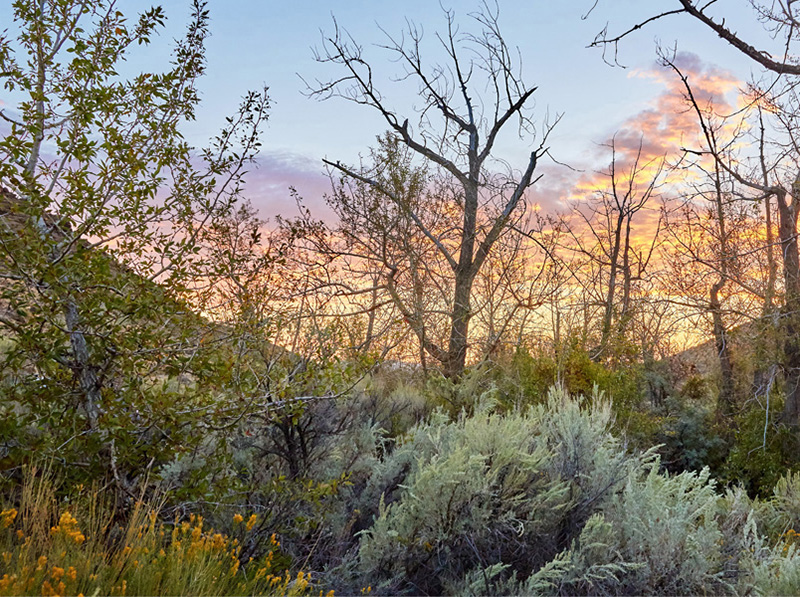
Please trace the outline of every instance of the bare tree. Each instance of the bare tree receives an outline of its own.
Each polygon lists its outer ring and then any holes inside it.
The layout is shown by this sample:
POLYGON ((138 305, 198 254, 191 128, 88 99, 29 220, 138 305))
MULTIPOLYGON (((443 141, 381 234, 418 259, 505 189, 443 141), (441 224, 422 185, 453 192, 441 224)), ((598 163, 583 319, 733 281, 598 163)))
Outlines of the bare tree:
POLYGON ((797 240, 798 202, 800 198, 800 165, 797 160, 800 110, 797 88, 800 66, 796 59, 796 45, 800 38, 800 11, 791 0, 776 0, 772 2, 750 1, 756 17, 775 40, 776 46, 772 52, 757 49, 752 43, 728 27, 722 14, 712 12, 717 8, 714 2, 702 3, 692 0, 676 0, 677 8, 657 14, 618 35, 609 34, 607 28, 598 35, 593 45, 612 49, 616 60, 616 49, 620 41, 645 25, 671 15, 686 15, 700 22, 763 69, 765 80, 752 86, 751 109, 762 103, 768 105, 775 135, 766 153, 762 140, 760 158, 755 158, 756 166, 748 171, 740 163, 732 163, 721 153, 709 150, 718 166, 738 183, 755 194, 754 200, 765 201, 769 197, 775 197, 777 203, 779 240, 783 261, 784 302, 781 317, 784 332, 783 359, 786 386, 783 419, 785 424, 795 429, 800 428, 800 257, 797 240))
MULTIPOLYGON (((479 11, 470 15, 480 32, 463 34, 457 27, 453 11, 445 11, 446 31, 436 36, 446 58, 444 63, 427 66, 422 57, 422 30, 411 23, 399 39, 387 34, 382 46, 403 69, 398 79, 416 82, 422 103, 416 109, 416 124, 392 109, 375 83, 372 67, 361 46, 335 24, 333 35, 324 39, 322 50, 316 54, 319 62, 334 64, 344 72, 340 77, 309 85, 309 95, 323 99, 337 97, 376 109, 402 144, 427 166, 430 175, 447 182, 453 194, 448 205, 458 207, 456 212, 447 214, 455 242, 446 242, 427 222, 436 205, 413 204, 365 167, 353 167, 325 159, 325 163, 352 179, 370 187, 384 201, 389 202, 402 212, 428 246, 447 266, 452 283, 452 294, 447 298, 446 314, 450 330, 445 342, 438 343, 425 334, 426 325, 415 319, 415 311, 393 293, 394 304, 407 321, 427 353, 440 363, 446 376, 459 377, 465 366, 472 309, 473 284, 495 245, 524 206, 524 192, 535 182, 534 171, 545 153, 548 128, 529 156, 523 172, 491 170, 490 165, 497 162, 493 155, 499 135, 516 124, 519 136, 535 138, 535 130, 528 110, 536 88, 525 84, 515 59, 499 30, 497 8, 484 3, 479 11)), ((391 291, 395 273, 387 266, 383 281, 391 291)))
POLYGON ((657 247, 661 222, 657 215, 656 229, 649 243, 636 245, 631 236, 637 214, 652 209, 651 200, 655 199, 663 179, 664 157, 649 159, 642 157, 642 142, 630 159, 619 155, 613 139, 608 146, 611 152, 611 162, 602 175, 608 179, 608 185, 575 209, 566 217, 559 218, 560 228, 566 231, 565 248, 576 253, 582 263, 579 278, 589 301, 601 309, 599 343, 593 353, 594 358, 609 357, 611 337, 622 338, 632 317, 635 285, 643 279, 657 247))

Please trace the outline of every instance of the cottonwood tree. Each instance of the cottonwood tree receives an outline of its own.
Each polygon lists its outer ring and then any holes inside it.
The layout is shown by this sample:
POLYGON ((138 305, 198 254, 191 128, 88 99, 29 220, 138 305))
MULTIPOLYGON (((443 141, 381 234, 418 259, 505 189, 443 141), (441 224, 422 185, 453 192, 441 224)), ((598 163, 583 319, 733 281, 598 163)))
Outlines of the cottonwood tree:
POLYGON ((637 284, 644 280, 660 238, 661 219, 659 209, 653 206, 657 199, 664 172, 664 156, 647 159, 642 154, 642 141, 630 156, 618 153, 616 139, 607 144, 611 154, 611 161, 607 169, 600 173, 607 181, 607 185, 599 189, 567 215, 558 219, 555 225, 565 232, 561 249, 574 252, 582 264, 576 278, 586 291, 588 304, 597 306, 600 310, 600 340, 592 355, 596 359, 604 359, 615 356, 611 344, 614 339, 623 339, 634 314, 637 284), (632 235, 636 226, 641 226, 643 217, 652 216, 654 229, 647 243, 636 242, 632 235))
MULTIPOLYGON (((742 156, 737 155, 736 146, 752 141, 743 137, 750 127, 740 121, 741 115, 725 118, 718 115, 712 98, 702 104, 693 90, 690 79, 670 57, 665 55, 661 62, 672 69, 683 85, 685 102, 697 119, 700 148, 685 147, 685 167, 701 174, 701 178, 688 188, 676 222, 668 228, 676 250, 672 265, 683 263, 687 272, 699 268, 715 275, 710 285, 704 281, 699 284, 707 288, 708 301, 704 308, 711 316, 715 346, 720 363, 721 385, 717 410, 721 417, 732 417, 738 409, 734 383, 735 377, 728 328, 746 322, 770 315, 776 290, 770 202, 770 195, 751 185, 761 175, 763 183, 769 184, 766 162, 764 127, 759 127, 757 170, 746 170, 741 166, 742 156), (759 213, 759 206, 763 202, 764 214, 759 213), (736 171, 731 172, 731 165, 736 165, 736 171)), ((759 109, 754 114, 763 126, 763 118, 759 109)), ((694 294, 686 292, 687 301, 694 294)))
MULTIPOLYGON (((338 97, 376 110, 397 138, 449 192, 447 212, 436 214, 437 205, 421 201, 414 203, 371 173, 381 165, 354 167, 336 161, 324 160, 330 167, 371 188, 380 201, 391 202, 414 226, 418 234, 446 265, 453 286, 442 314, 449 321, 449 334, 439 343, 424 333, 425 326, 403 300, 393 297, 394 303, 428 354, 438 361, 447 377, 458 377, 464 369, 469 345, 469 330, 473 312, 473 285, 499 238, 509 230, 510 224, 524 207, 525 191, 535 182, 534 171, 546 151, 547 127, 520 173, 499 167, 494 155, 499 135, 515 128, 524 139, 536 137, 529 110, 536 88, 525 84, 512 51, 499 30, 497 9, 484 3, 479 11, 470 15, 477 29, 476 34, 459 31, 453 11, 445 11, 446 31, 436 36, 446 61, 428 63, 423 58, 423 30, 411 23, 399 38, 387 34, 382 47, 402 68, 399 79, 416 82, 421 102, 413 112, 404 115, 394 110, 373 77, 373 66, 360 45, 335 23, 333 34, 325 38, 316 59, 340 68, 341 76, 308 85, 310 95, 322 99, 338 97), (429 227, 430 218, 449 218, 451 243, 429 227)), ((384 263, 383 280, 388 289, 394 285, 395 264, 384 263)))
POLYGON ((727 26, 724 13, 715 11, 719 8, 714 2, 703 3, 692 0, 676 0, 674 9, 662 11, 618 35, 610 34, 607 29, 599 34, 593 44, 611 50, 616 62, 616 48, 622 40, 645 25, 666 17, 681 15, 698 21, 762 69, 762 80, 753 84, 750 104, 751 110, 760 104, 769 106, 766 116, 772 121, 773 138, 767 153, 755 158, 755 165, 748 170, 743 164, 729 162, 724 156, 710 151, 717 164, 742 186, 752 189, 758 200, 775 197, 778 214, 778 240, 782 254, 784 297, 781 319, 783 331, 783 363, 785 382, 784 424, 796 430, 800 427, 800 255, 798 251, 797 226, 800 195, 800 166, 796 159, 800 130, 797 126, 800 109, 796 90, 800 66, 796 60, 797 44, 800 39, 800 9, 791 1, 760 2, 749 0, 756 18, 771 36, 774 44, 771 51, 758 49, 753 42, 727 26))
POLYGON ((181 126, 194 118, 198 100, 197 83, 205 68, 204 44, 208 34, 208 14, 202 2, 194 2, 185 36, 176 42, 171 61, 162 72, 144 72, 129 79, 118 74, 136 46, 148 43, 165 22, 163 9, 151 8, 130 23, 113 1, 42 0, 14 3, 14 26, 0 37, 0 80, 9 94, 0 116, 8 130, 0 142, 0 275, 3 281, 0 321, 3 336, 4 416, 14 413, 5 437, 4 453, 19 456, 32 449, 88 471, 111 471, 119 488, 129 491, 136 471, 160 462, 181 441, 191 442, 183 416, 206 397, 202 380, 215 369, 214 361, 202 357, 203 324, 182 298, 196 272, 199 232, 213 220, 228 215, 240 193, 243 171, 259 146, 258 131, 270 105, 266 91, 250 93, 209 148, 195 152, 182 137, 181 126))

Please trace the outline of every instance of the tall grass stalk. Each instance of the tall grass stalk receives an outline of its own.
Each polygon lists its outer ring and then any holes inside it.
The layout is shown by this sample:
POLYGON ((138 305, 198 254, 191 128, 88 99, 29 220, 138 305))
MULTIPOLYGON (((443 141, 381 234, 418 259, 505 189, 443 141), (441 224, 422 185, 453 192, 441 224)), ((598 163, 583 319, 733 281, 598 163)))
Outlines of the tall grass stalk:
POLYGON ((49 470, 39 471, 29 468, 16 504, 6 504, 0 511, 0 595, 306 595, 313 589, 310 575, 301 571, 294 575, 276 565, 280 545, 273 536, 267 554, 257 560, 241 561, 241 545, 255 526, 256 515, 234 515, 232 536, 216 532, 198 515, 169 524, 159 518, 160 500, 137 501, 123 523, 115 520, 111 504, 100 489, 79 488, 69 500, 57 498, 56 485, 49 470))

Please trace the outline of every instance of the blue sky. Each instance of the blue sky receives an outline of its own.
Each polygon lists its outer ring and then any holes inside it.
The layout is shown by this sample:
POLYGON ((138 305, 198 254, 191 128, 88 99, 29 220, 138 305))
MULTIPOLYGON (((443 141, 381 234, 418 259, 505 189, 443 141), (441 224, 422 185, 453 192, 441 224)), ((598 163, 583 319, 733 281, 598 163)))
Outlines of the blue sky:
MULTIPOLYGON (((371 45, 385 39, 377 25, 396 35, 409 18, 423 27, 428 37, 445 25, 440 3, 431 0, 326 2, 317 0, 276 1, 209 0, 212 36, 208 45, 208 72, 201 84, 203 103, 196 120, 185 133, 198 146, 215 133, 247 90, 269 85, 273 105, 265 135, 260 169, 252 174, 248 195, 265 216, 293 210, 287 187, 292 183, 312 206, 321 207, 321 196, 327 189, 321 158, 354 162, 387 127, 371 109, 334 99, 324 102, 304 97, 301 76, 310 80, 337 76, 336 67, 315 63, 311 48, 320 44, 320 30, 331 32, 332 16, 361 43, 381 75, 397 72, 386 53, 371 45)), ((660 9, 671 8, 671 3, 660 0, 603 0, 585 17, 595 0, 500 0, 500 25, 508 45, 520 47, 525 81, 539 87, 536 96, 536 114, 565 113, 551 141, 552 152, 559 160, 580 168, 602 167, 597 145, 609 139, 619 127, 635 126, 636 115, 659 106, 659 98, 669 91, 661 77, 653 76, 656 38, 669 47, 678 39, 678 49, 698 55, 704 65, 718 66, 745 80, 749 75, 749 64, 717 38, 685 16, 661 20, 621 43, 619 58, 628 68, 612 68, 603 62, 600 50, 586 48, 607 22, 611 31, 620 31, 660 9)), ((132 57, 131 69, 158 69, 172 39, 181 35, 189 11, 187 1, 169 0, 162 3, 168 16, 167 28, 153 45, 132 57)), ((727 22, 740 32, 763 40, 744 0, 724 0, 727 22)), ((388 84, 383 93, 399 113, 410 113, 415 100, 413 89, 388 84)), ((524 161, 530 145, 511 138, 498 149, 512 164, 524 161)), ((456 12, 457 20, 465 24, 478 2, 461 0, 443 4, 456 12)), ((549 192, 557 194, 571 176, 553 167, 546 170, 552 179, 561 179, 549 192)), ((119 7, 128 14, 146 6, 139 0, 120 0, 119 7)), ((0 25, 10 19, 10 3, 0 6, 0 25)))

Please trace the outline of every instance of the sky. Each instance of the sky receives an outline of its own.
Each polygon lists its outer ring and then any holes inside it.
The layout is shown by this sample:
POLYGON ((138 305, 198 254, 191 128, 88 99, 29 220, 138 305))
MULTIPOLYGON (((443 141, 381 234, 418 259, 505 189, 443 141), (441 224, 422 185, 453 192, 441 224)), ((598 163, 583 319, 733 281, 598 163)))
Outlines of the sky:
MULTIPOLYGON (((306 96, 306 81, 330 79, 340 74, 334 65, 316 63, 312 48, 320 47, 323 33, 331 34, 334 19, 359 42, 384 83, 381 91, 398 113, 411 115, 419 101, 414 88, 389 80, 399 69, 377 45, 386 40, 384 32, 399 35, 409 18, 424 30, 428 41, 445 26, 442 6, 454 9, 457 22, 467 30, 470 25, 469 15, 480 3, 470 0, 451 1, 409 0, 394 2, 359 0, 342 1, 208 0, 212 35, 207 45, 208 70, 200 85, 202 101, 197 120, 185 129, 189 141, 200 147, 219 130, 247 90, 268 86, 272 104, 257 168, 248 175, 247 196, 264 217, 296 214, 289 187, 293 186, 317 215, 326 217, 323 195, 330 189, 321 159, 356 163, 387 127, 375 111, 335 98, 323 102, 306 96)), ((654 156, 681 145, 682 133, 692 122, 681 112, 677 81, 656 65, 656 44, 678 48, 681 63, 710 95, 730 91, 750 77, 750 63, 687 16, 664 18, 621 42, 618 59, 626 68, 608 66, 599 49, 587 47, 606 23, 612 32, 623 31, 656 11, 671 8, 670 2, 655 0, 547 0, 499 0, 499 23, 508 46, 519 48, 525 82, 536 86, 534 119, 542 121, 546 115, 564 114, 549 141, 552 156, 575 170, 551 162, 540 166, 543 177, 531 195, 546 210, 564 209, 567 196, 590 190, 610 157, 604 145, 615 135, 620 149, 637 147, 643 135, 647 154, 654 156)), ((135 51, 128 66, 134 71, 158 70, 168 53, 171 41, 182 34, 189 12, 188 1, 166 0, 167 27, 150 47, 135 51)), ((742 34, 768 44, 744 0, 723 0, 726 22, 742 34)), ((498 146, 499 155, 520 169, 524 166, 534 140, 509 137, 498 146)), ((119 0, 119 8, 132 16, 149 4, 140 0, 119 0)), ((0 3, 0 30, 10 24, 10 2, 0 3)), ((431 43, 431 63, 440 58, 431 43)))

